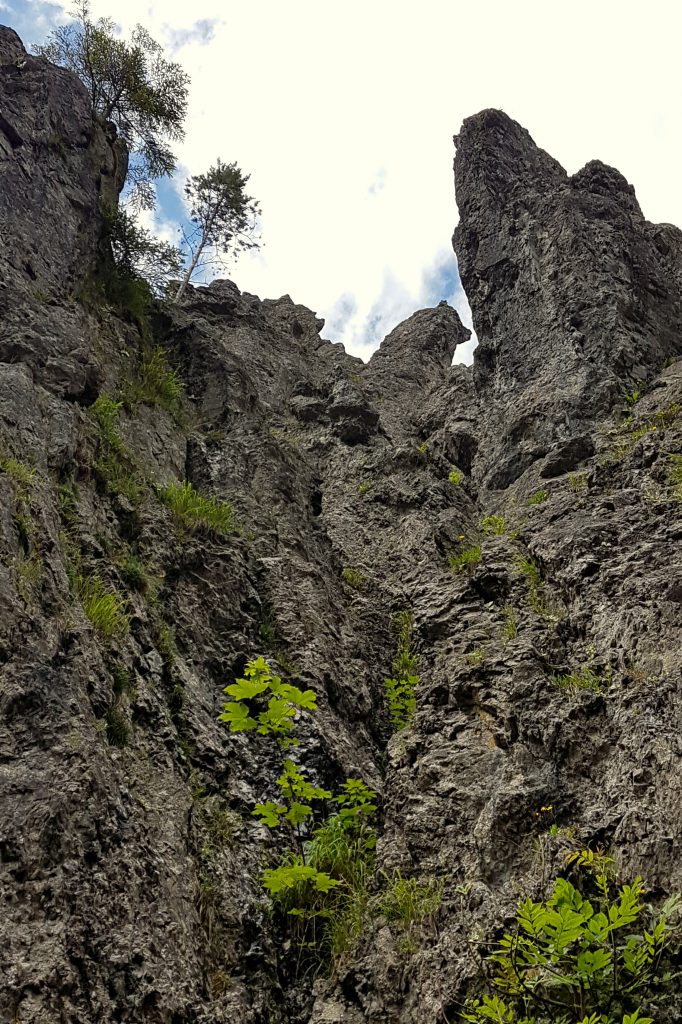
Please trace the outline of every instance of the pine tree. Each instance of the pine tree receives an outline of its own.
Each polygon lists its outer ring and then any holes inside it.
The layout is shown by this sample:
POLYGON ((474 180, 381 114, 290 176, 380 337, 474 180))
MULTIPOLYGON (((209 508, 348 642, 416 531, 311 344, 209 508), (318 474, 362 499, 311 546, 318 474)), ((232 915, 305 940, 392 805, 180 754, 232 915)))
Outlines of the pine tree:
POLYGON ((180 301, 192 276, 199 267, 211 262, 222 261, 227 253, 234 253, 260 247, 254 236, 257 219, 260 212, 259 204, 244 191, 250 176, 244 175, 236 163, 224 164, 219 158, 207 173, 191 177, 184 188, 189 201, 194 232, 185 238, 193 257, 175 296, 175 301, 180 301), (207 258, 206 253, 211 250, 213 254, 207 258))

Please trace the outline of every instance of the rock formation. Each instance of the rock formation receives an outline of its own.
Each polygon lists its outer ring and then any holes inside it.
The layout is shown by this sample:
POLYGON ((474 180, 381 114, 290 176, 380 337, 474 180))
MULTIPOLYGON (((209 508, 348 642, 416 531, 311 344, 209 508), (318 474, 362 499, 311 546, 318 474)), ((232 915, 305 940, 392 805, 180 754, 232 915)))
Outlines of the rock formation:
POLYGON ((673 474, 682 426, 682 235, 675 227, 649 225, 621 174, 595 161, 571 178, 515 122, 496 110, 470 117, 457 138, 456 191, 461 217, 454 242, 480 343, 471 369, 450 364, 468 333, 447 304, 416 313, 392 332, 366 365, 321 337, 322 321, 288 297, 262 301, 225 280, 189 290, 183 304, 160 307, 153 320, 154 342, 179 369, 186 395, 180 410, 134 395, 150 342, 133 322, 88 298, 99 252, 101 199, 118 194, 126 162, 111 133, 91 122, 86 93, 72 75, 26 53, 14 32, 0 27, 0 959, 0 1019, 28 1024, 332 1024, 440 1024, 457 1021, 463 998, 477 990, 478 952, 509 917, 521 893, 540 894, 562 866, 562 844, 548 833, 542 807, 583 846, 611 846, 625 875, 644 874, 655 897, 682 888, 681 837, 682 506, 673 474), (381 794, 377 871, 443 881, 442 905, 406 946, 402 932, 379 914, 369 914, 355 949, 329 974, 291 971, 259 872, 277 842, 249 813, 255 802, 272 797, 273 760, 269 745, 219 723, 225 689, 259 653, 318 695, 319 712, 301 722, 298 758, 317 782, 332 788, 348 776, 361 776, 381 794), (413 725, 392 735, 382 686, 397 651, 392 615, 410 609, 421 680, 413 725), (178 528, 156 488, 184 480, 234 508, 236 527, 227 535, 178 528), (106 637, 84 612, 83 596, 94 579, 125 604, 129 627, 106 637), (555 677, 589 671, 601 685, 574 691, 556 686, 555 677), (92 407, 101 394, 123 397, 108 424, 92 407), (457 572, 458 555, 479 545, 481 558, 457 572))

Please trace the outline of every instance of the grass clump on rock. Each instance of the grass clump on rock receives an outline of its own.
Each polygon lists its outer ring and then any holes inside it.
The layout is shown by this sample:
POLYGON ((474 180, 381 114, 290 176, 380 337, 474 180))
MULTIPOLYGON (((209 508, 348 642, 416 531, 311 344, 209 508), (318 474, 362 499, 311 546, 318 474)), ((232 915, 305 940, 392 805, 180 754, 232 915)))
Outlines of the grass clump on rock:
POLYGON ((228 535, 234 528, 234 516, 230 505, 213 497, 208 498, 198 493, 190 482, 186 481, 180 484, 173 483, 157 488, 157 495, 160 501, 169 508, 178 522, 184 528, 190 530, 202 525, 217 535, 228 535))

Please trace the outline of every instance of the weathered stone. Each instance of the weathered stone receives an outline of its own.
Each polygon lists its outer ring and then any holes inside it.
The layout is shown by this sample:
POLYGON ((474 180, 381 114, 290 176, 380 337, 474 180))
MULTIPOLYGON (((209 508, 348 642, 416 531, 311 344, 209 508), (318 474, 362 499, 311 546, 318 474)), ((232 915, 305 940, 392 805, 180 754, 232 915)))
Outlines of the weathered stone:
POLYGON ((442 1024, 457 1021, 463 998, 482 989, 479 954, 507 921, 520 895, 541 896, 565 863, 541 807, 581 845, 610 846, 627 876, 643 873, 654 897, 681 888, 680 821, 682 523, 669 454, 680 451, 682 382, 679 333, 680 232, 647 224, 623 176, 595 162, 571 178, 503 113, 488 110, 464 123, 457 154, 458 256, 480 340, 473 369, 451 365, 453 352, 469 335, 448 305, 420 311, 393 330, 367 365, 321 337, 322 320, 288 296, 265 302, 221 280, 157 311, 153 328, 187 387, 183 416, 130 400, 116 421, 141 493, 116 493, 89 406, 101 390, 114 396, 138 368, 143 340, 115 316, 88 317, 68 292, 95 267, 98 250, 97 196, 117 186, 114 133, 92 126, 84 92, 72 76, 30 56, 19 79, 11 62, 25 53, 14 33, 0 28, 0 201, 4 232, 0 249, 0 833, 0 1020, 73 1024, 442 1024), (226 687, 258 653, 318 694, 319 712, 301 718, 298 757, 315 782, 334 788, 360 775, 381 794, 376 892, 392 872, 444 882, 442 908, 406 935, 399 925, 369 911, 358 943, 329 975, 289 969, 298 956, 265 898, 259 875, 287 846, 253 821, 253 803, 274 797, 280 759, 265 737, 230 733, 218 720, 226 687), (397 652, 392 614, 411 609, 420 677, 414 724, 392 736, 382 687, 397 652), (184 480, 234 507, 236 530, 226 536, 180 526, 154 485, 184 480), (78 581, 95 574, 125 600, 131 629, 106 640, 77 600, 78 581), (551 677, 587 666, 604 682, 603 693, 562 691, 551 677), (447 557, 478 544, 481 562, 454 573, 447 557), (537 564, 541 590, 532 595, 518 560, 537 564), (62 125, 64 147, 43 144, 46 123, 62 125), (493 535, 482 519, 503 516, 502 534, 493 535), (343 582, 344 567, 361 574, 361 588, 343 582), (36 469, 23 483, 11 458, 36 469), (210 823, 218 812, 225 827, 219 838, 210 823))

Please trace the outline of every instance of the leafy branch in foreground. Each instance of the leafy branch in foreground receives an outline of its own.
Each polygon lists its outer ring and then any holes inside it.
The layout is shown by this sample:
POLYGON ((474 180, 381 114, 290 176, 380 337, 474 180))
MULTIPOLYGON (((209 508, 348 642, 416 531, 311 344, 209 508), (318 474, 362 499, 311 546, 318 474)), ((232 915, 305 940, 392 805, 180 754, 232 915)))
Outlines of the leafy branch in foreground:
POLYGON ((614 861, 600 852, 585 850, 569 853, 567 860, 583 871, 578 887, 565 878, 557 878, 551 895, 544 903, 526 899, 517 908, 515 930, 506 934, 488 960, 497 969, 492 983, 502 995, 486 995, 469 1003, 461 1019, 477 1024, 653 1024, 653 1018, 640 1015, 672 999, 670 963, 673 941, 679 939, 680 895, 672 895, 658 911, 643 902, 645 888, 641 878, 622 885, 617 882, 614 861))

